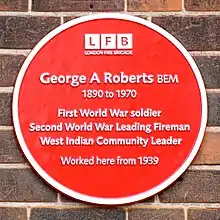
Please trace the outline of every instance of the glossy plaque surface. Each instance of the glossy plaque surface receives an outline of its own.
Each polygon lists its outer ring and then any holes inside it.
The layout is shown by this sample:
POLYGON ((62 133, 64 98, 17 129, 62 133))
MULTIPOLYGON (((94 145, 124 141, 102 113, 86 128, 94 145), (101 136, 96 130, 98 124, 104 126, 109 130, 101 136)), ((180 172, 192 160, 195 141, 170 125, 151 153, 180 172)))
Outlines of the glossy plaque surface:
POLYGON ((32 51, 25 62, 18 76, 14 92, 13 103, 13 116, 15 129, 19 142, 24 153, 30 163, 40 176, 56 189, 74 198, 89 202, 101 204, 122 204, 137 201, 152 196, 165 188, 177 179, 191 163, 199 148, 203 137, 207 118, 207 101, 203 82, 197 66, 185 48, 171 35, 159 27, 145 20, 128 15, 110 14, 93 15, 79 18, 66 23, 48 34, 32 51))

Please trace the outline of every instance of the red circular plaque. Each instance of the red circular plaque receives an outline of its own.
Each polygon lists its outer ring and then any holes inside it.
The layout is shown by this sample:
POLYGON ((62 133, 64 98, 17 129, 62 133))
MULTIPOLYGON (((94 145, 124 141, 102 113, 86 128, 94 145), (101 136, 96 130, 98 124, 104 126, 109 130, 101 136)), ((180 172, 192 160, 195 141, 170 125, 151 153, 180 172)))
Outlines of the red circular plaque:
POLYGON ((26 60, 18 76, 14 91, 13 104, 13 118, 16 133, 23 152, 34 169, 53 187, 70 196, 84 201, 101 204, 121 204, 137 201, 152 196, 165 188, 178 178, 190 164, 198 151, 204 134, 207 118, 207 103, 204 85, 199 70, 188 52, 178 41, 163 29, 145 20, 127 15, 109 13, 82 17, 68 22, 51 32, 35 47, 26 60))

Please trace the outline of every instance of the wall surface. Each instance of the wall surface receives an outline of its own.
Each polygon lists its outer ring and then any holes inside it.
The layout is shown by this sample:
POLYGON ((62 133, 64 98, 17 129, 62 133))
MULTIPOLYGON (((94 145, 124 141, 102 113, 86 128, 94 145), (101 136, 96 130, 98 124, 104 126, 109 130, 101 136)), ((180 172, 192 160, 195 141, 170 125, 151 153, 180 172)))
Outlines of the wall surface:
POLYGON ((107 0, 8 0, 0 0, 0 220, 88 220, 193 220, 220 220, 220 215, 220 0, 107 0), (33 172, 21 155, 14 134, 11 115, 11 104, 13 88, 16 76, 25 58, 36 43, 51 30, 70 19, 84 15, 102 11, 113 12, 122 12, 139 16, 160 25, 176 37, 190 52, 196 61, 201 71, 207 90, 209 110, 206 134, 200 151, 197 157, 186 173, 179 178, 177 182, 161 193, 152 198, 132 205, 109 208, 92 206, 69 199, 51 189, 33 172))

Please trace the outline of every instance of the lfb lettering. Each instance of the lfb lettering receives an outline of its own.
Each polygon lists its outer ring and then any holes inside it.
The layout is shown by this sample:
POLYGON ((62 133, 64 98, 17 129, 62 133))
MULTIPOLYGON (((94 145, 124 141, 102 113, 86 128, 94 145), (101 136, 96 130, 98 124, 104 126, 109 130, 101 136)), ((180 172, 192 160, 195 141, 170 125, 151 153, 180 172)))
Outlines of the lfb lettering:
POLYGON ((132 34, 85 34, 85 49, 126 49, 132 49, 133 47, 133 38, 132 34))

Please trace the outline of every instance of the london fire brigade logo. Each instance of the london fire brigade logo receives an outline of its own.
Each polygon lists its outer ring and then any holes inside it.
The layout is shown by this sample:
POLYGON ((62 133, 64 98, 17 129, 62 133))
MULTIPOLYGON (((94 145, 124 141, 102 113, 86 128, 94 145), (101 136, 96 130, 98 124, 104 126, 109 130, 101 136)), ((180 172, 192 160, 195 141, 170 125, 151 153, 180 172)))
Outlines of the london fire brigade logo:
POLYGON ((133 50, 133 34, 129 33, 112 33, 106 34, 86 34, 84 35, 85 49, 84 54, 87 55, 132 55, 133 53, 132 48, 133 50))

